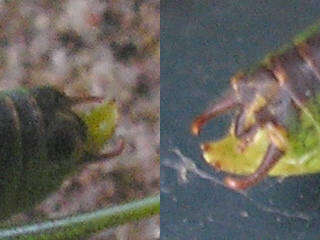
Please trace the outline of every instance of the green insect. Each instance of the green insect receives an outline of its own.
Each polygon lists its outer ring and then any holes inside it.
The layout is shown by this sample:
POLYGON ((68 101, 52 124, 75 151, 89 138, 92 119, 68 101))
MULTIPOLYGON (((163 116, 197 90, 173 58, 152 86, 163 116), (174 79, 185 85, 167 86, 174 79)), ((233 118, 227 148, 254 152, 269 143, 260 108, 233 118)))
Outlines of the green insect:
POLYGON ((96 97, 79 98, 67 96, 50 85, 28 89, 22 88, 0 92, 0 214, 0 221, 15 213, 32 209, 32 208, 60 185, 65 176, 70 174, 82 163, 115 156, 121 153, 125 143, 121 140, 114 151, 107 153, 100 153, 106 141, 113 135, 118 115, 114 101, 102 104, 89 113, 82 113, 76 114, 71 108, 74 104, 103 100, 96 97))
POLYGON ((316 173, 320 173, 320 22, 308 28, 305 32, 294 39, 292 43, 269 55, 260 63, 250 70, 239 72, 231 80, 232 89, 219 101, 211 108, 195 119, 192 125, 191 130, 194 135, 198 135, 204 124, 209 120, 229 110, 234 109, 238 110, 237 115, 231 126, 229 134, 220 141, 202 144, 201 146, 205 160, 216 168, 229 173, 242 176, 229 176, 225 178, 225 184, 229 187, 236 190, 246 189, 256 184, 265 178, 268 174, 274 176, 289 176, 316 173))

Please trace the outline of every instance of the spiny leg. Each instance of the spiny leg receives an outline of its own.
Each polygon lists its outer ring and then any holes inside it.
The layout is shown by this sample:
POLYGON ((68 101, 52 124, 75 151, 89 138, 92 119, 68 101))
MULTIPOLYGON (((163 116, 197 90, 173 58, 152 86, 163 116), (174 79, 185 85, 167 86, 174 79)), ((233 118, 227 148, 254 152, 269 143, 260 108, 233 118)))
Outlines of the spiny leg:
POLYGON ((123 151, 125 147, 125 141, 121 138, 120 138, 117 143, 116 147, 109 152, 101 154, 97 156, 98 160, 110 159, 111 158, 115 157, 121 154, 123 151))
POLYGON ((228 94, 218 102, 215 104, 210 109, 206 111, 195 119, 192 124, 191 126, 191 130, 192 134, 196 135, 200 135, 199 134, 203 126, 211 119, 235 107, 239 104, 238 98, 234 92, 228 94))
POLYGON ((275 165, 283 155, 284 151, 280 150, 275 144, 271 143, 268 147, 267 151, 263 159, 263 160, 257 170, 252 174, 248 176, 236 178, 237 177, 226 177, 224 181, 227 186, 235 190, 244 190, 256 184, 262 180, 275 165))

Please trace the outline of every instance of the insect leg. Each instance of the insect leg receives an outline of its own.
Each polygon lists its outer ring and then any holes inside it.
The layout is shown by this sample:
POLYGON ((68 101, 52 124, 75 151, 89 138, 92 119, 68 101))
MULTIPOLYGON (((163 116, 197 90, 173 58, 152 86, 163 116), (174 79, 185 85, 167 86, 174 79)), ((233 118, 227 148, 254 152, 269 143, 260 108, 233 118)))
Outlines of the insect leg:
POLYGON ((254 124, 254 125, 250 127, 244 132, 240 135, 236 135, 239 140, 240 138, 240 143, 238 147, 239 147, 240 151, 244 151, 246 148, 250 143, 253 139, 257 132, 260 127, 258 124, 254 124))
POLYGON ((234 127, 234 133, 236 137, 240 140, 239 148, 241 151, 245 150, 245 149, 252 140, 260 126, 256 123, 248 127, 246 123, 247 117, 247 113, 246 111, 242 109, 240 113, 237 115, 234 127))
POLYGON ((117 146, 109 152, 101 154, 97 156, 98 160, 100 160, 109 159, 117 156, 121 154, 123 151, 125 147, 125 141, 121 138, 120 138, 117 143, 117 146))
POLYGON ((247 112, 242 108, 240 113, 237 116, 235 122, 235 126, 234 133, 237 138, 241 138, 241 137, 246 131, 246 120, 247 112))
POLYGON ((200 135, 199 134, 203 126, 211 119, 235 107, 239 104, 238 98, 234 92, 232 92, 228 94, 218 102, 212 106, 209 110, 206 111, 195 119, 192 124, 191 126, 191 130, 192 134, 196 135, 200 135))
POLYGON ((243 190, 248 188, 256 184, 262 180, 268 173, 271 168, 275 165, 282 156, 284 153, 284 151, 280 150, 275 144, 271 143, 268 147, 267 151, 263 159, 263 160, 257 170, 252 174, 248 176, 239 178, 230 177, 226 177, 224 181, 227 186, 233 189, 238 190, 243 190))

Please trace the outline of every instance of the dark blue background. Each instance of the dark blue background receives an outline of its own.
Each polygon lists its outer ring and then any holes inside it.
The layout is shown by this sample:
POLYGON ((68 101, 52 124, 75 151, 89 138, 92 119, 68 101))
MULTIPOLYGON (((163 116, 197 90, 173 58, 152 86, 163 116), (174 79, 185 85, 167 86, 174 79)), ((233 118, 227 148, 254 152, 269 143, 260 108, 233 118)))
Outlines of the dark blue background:
POLYGON ((189 182, 179 184, 177 171, 163 164, 166 160, 172 167, 181 159, 171 150, 177 148, 186 156, 192 159, 198 168, 220 178, 222 173, 217 173, 203 161, 199 147, 200 142, 220 138, 227 130, 230 119, 227 115, 211 121, 199 138, 191 136, 189 130, 192 119, 203 110, 229 87, 229 78, 237 71, 261 59, 265 54, 287 42, 297 33, 320 17, 320 1, 258 1, 254 0, 202 1, 169 1, 161 0, 161 171, 161 239, 169 240, 253 239, 320 239, 320 176, 307 176, 287 179, 280 183, 273 179, 269 179, 249 190, 248 195, 252 201, 242 195, 193 174, 188 175, 189 182), (301 213, 309 219, 285 216, 286 213, 297 215, 301 213), (268 211, 264 207, 280 210, 281 214, 268 211))

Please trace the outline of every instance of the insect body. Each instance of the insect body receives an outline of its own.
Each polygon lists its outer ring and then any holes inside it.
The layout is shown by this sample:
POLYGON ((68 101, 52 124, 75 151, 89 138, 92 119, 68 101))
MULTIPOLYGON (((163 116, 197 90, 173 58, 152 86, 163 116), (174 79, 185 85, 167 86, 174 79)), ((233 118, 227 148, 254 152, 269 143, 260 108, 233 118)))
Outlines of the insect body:
MULTIPOLYGON (((102 157, 108 157, 110 154, 98 154, 104 143, 113 133, 117 116, 114 102, 105 104, 88 114, 78 115, 70 109, 75 103, 99 100, 93 97, 85 99, 68 97, 53 87, 45 86, 31 89, 17 89, 0 92, 0 210, 0 219, 4 219, 13 213, 30 209, 58 186, 66 175, 71 173, 76 166, 86 161, 95 160, 102 157)), ((122 145, 111 155, 121 152, 122 145)))
POLYGON ((207 121, 228 110, 237 109, 238 113, 231 127, 229 136, 217 142, 203 144, 202 149, 205 160, 219 169, 238 175, 247 175, 240 177, 225 177, 225 183, 228 187, 238 190, 247 188, 260 182, 267 174, 285 176, 313 173, 320 172, 320 44, 319 23, 295 39, 292 44, 269 56, 260 64, 252 70, 236 74, 231 80, 232 89, 218 102, 214 106, 194 120, 191 130, 193 134, 198 135, 202 127, 207 121))

